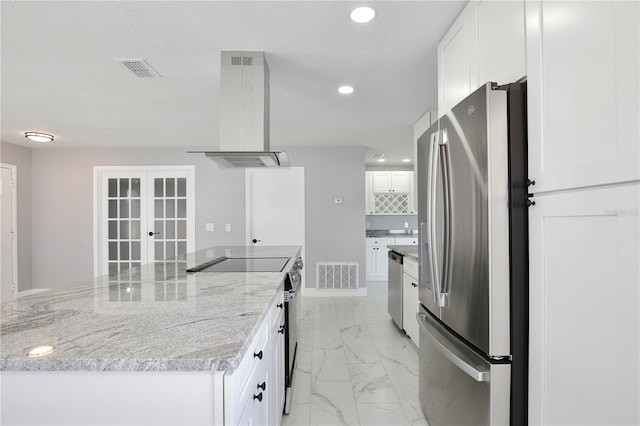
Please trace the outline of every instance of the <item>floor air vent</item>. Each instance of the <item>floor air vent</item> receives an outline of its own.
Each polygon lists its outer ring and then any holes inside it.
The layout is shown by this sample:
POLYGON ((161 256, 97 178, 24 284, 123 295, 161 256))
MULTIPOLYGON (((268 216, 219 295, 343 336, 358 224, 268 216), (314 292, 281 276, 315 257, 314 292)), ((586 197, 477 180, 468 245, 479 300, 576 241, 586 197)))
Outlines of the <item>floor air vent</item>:
POLYGON ((317 290, 354 290, 358 289, 358 263, 352 262, 317 262, 317 290))

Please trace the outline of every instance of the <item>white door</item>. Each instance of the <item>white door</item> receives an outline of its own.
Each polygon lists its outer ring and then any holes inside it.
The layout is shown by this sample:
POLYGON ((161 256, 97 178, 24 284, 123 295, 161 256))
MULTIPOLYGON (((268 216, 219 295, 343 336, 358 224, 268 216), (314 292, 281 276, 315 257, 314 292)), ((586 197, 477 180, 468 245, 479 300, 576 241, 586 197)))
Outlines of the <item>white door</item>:
POLYGON ((144 264, 155 261, 176 260, 187 253, 195 250, 194 227, 194 172, 191 166, 170 167, 96 167, 96 224, 97 240, 95 275, 112 274, 137 268, 144 264))
POLYGON ((0 253, 1 258, 0 273, 0 301, 4 301, 14 299, 17 295, 17 263, 16 230, 16 199, 15 186, 16 166, 2 164, 0 168, 1 172, 0 205, 1 210, 0 217, 1 242, 0 253))
POLYGON ((291 245, 302 246, 302 256, 304 260, 305 224, 305 176, 303 167, 292 167, 279 169, 246 169, 246 237, 249 245, 291 245))

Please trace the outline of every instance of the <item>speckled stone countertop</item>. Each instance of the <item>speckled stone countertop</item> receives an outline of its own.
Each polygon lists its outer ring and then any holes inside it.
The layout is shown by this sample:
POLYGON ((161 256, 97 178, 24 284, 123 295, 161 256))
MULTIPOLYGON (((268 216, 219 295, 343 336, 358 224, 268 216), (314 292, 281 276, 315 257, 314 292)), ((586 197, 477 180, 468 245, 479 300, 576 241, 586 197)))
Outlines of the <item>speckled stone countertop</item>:
POLYGON ((404 256, 411 257, 415 258, 415 260, 419 260, 419 246, 415 245, 388 245, 389 250, 394 251, 404 256))
POLYGON ((141 266, 140 270, 97 278, 93 281, 22 297, 0 305, 0 371, 234 371, 267 313, 267 308, 283 289, 283 280, 300 251, 298 246, 269 246, 255 247, 232 246, 211 248, 188 254, 186 260, 161 262, 141 266), (186 269, 220 257, 292 257, 282 272, 264 272, 186 273, 186 269), (38 358, 29 358, 26 353, 37 345, 52 345, 55 349, 52 354, 38 358))
POLYGON ((417 238, 418 234, 417 230, 409 230, 401 232, 392 232, 391 230, 387 230, 367 229, 365 234, 366 238, 377 238, 396 237, 417 238))

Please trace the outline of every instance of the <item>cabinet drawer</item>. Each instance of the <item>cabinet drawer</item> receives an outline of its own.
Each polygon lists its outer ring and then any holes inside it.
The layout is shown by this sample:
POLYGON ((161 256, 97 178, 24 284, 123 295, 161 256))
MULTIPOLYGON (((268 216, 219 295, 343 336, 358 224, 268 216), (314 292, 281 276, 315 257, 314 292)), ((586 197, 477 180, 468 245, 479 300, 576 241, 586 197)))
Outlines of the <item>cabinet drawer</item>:
POLYGON ((407 256, 405 256, 403 260, 403 272, 409 275, 417 281, 419 277, 419 270, 418 263, 414 258, 407 256))
POLYGON ((229 395, 230 406, 226 407, 234 414, 230 415, 236 420, 231 420, 231 424, 235 424, 238 421, 236 415, 240 414, 242 407, 247 403, 247 398, 252 396, 257 384, 255 377, 255 373, 265 368, 268 362, 268 357, 266 344, 267 336, 267 327, 270 323, 269 317, 260 327, 257 333, 254 337, 249 348, 241 360, 239 365, 233 373, 229 375, 225 375, 225 395, 229 395))

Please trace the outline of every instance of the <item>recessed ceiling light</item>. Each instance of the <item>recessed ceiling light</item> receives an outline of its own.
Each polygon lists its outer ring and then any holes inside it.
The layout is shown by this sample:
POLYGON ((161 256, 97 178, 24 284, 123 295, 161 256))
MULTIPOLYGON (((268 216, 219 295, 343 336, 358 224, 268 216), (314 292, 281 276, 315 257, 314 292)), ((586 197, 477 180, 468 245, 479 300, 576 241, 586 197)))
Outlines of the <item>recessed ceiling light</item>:
POLYGON ((411 162, 411 159, 407 158, 406 158, 401 161, 406 162, 408 162, 406 163, 411 162))
POLYGON ((342 94, 350 94, 354 92, 354 88, 351 86, 342 86, 338 88, 338 92, 342 94))
POLYGON ((28 352, 28 356, 31 357, 40 357, 45 356, 51 354, 54 350, 55 349, 51 346, 47 345, 41 345, 43 346, 39 346, 35 347, 28 352))
POLYGON ((31 132, 25 132, 25 137, 26 137, 31 140, 37 142, 51 142, 54 140, 54 136, 50 134, 39 132, 35 132, 29 131, 31 132))
POLYGON ((380 158, 376 161, 380 162, 384 162, 387 160, 383 158, 380 158))
POLYGON ((376 14, 375 10, 373 8, 364 6, 365 7, 357 7, 351 11, 350 16, 351 20, 357 23, 366 23, 371 21, 375 18, 376 14))

